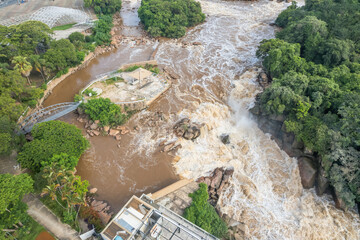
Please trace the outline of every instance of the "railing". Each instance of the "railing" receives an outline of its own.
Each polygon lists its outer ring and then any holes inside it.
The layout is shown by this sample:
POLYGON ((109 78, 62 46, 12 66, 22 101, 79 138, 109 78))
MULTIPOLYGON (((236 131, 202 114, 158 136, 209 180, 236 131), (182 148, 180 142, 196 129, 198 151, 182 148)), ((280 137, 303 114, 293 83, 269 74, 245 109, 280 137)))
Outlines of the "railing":
POLYGON ((54 120, 71 112, 75 110, 79 106, 81 102, 64 102, 66 103, 61 103, 52 105, 45 108, 40 109, 26 118, 19 124, 19 128, 22 133, 27 133, 31 131, 33 127, 36 123, 44 122, 54 120))

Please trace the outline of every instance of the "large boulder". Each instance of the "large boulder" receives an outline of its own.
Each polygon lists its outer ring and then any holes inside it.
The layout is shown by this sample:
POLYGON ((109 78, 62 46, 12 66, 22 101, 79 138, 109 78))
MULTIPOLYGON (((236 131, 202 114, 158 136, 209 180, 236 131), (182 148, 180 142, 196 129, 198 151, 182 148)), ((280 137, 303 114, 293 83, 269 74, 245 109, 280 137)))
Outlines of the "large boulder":
POLYGON ((270 81, 266 73, 264 72, 260 72, 262 73, 259 73, 258 77, 258 81, 261 87, 266 88, 268 86, 269 86, 270 81))
POLYGON ((223 174, 222 170, 219 168, 217 168, 214 173, 212 177, 211 178, 211 185, 210 183, 211 188, 215 188, 215 189, 219 188, 222 180, 223 174))
POLYGON ((120 131, 115 129, 110 129, 109 134, 111 136, 117 136, 115 135, 119 134, 120 131))
POLYGON ((190 122, 190 119, 186 118, 184 118, 175 124, 174 129, 173 127, 175 135, 179 137, 182 137, 187 140, 193 140, 200 136, 201 130, 200 132, 200 127, 196 124, 190 122))
POLYGON ((307 189, 314 187, 315 182, 316 178, 317 171, 317 167, 313 160, 307 157, 300 157, 298 160, 298 164, 300 172, 301 182, 304 188, 307 189))
POLYGON ((335 207, 339 209, 344 210, 346 211, 347 209, 347 207, 344 201, 339 197, 339 193, 335 190, 334 195, 333 195, 335 203, 335 207))
POLYGON ((321 196, 327 190, 329 186, 329 180, 326 178, 324 169, 322 168, 320 168, 317 175, 316 182, 316 191, 317 195, 321 196))

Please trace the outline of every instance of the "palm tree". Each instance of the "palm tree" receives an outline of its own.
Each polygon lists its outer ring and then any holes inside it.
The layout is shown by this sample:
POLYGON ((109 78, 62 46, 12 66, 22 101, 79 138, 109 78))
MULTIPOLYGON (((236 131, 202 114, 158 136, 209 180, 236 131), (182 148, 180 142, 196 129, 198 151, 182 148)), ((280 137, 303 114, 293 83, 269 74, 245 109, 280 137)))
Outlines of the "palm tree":
POLYGON ((18 56, 17 56, 13 58, 12 63, 15 64, 14 69, 18 71, 24 76, 27 78, 29 85, 31 84, 29 77, 30 74, 32 69, 33 69, 32 65, 27 61, 26 57, 18 56))
POLYGON ((30 61, 33 67, 36 71, 40 73, 44 81, 45 83, 46 81, 46 79, 45 79, 43 66, 45 65, 45 60, 39 57, 41 56, 37 55, 33 55, 31 56, 30 57, 30 61))

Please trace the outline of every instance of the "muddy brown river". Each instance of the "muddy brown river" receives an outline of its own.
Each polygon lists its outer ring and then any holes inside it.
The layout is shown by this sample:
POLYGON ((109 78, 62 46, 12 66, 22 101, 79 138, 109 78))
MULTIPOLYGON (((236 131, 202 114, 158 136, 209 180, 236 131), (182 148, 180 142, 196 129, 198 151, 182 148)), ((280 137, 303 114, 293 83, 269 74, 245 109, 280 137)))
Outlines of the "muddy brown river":
MULTIPOLYGON (((154 40, 145 45, 135 46, 128 42, 115 51, 99 57, 90 63, 88 67, 72 75, 55 88, 52 95, 45 101, 45 105, 66 101, 72 101, 74 95, 97 75, 116 69, 122 64, 142 60, 148 60, 156 45, 159 48, 155 57, 160 66, 180 76, 178 80, 174 81, 170 89, 146 110, 142 111, 133 117, 126 125, 131 129, 139 125, 140 130, 121 137, 120 148, 112 137, 90 137, 91 147, 81 158, 78 167, 78 174, 98 188, 99 198, 108 201, 116 212, 132 194, 141 194, 155 191, 177 180, 179 176, 192 179, 207 175, 216 167, 230 167, 235 169, 230 186, 224 190, 218 203, 219 211, 233 218, 241 226, 243 239, 360 239, 360 220, 355 211, 344 212, 335 208, 330 196, 318 197, 313 190, 306 190, 302 188, 296 159, 288 157, 267 134, 262 133, 247 111, 254 103, 256 95, 262 91, 256 81, 260 63, 255 54, 257 47, 262 39, 274 37, 276 29, 269 25, 288 4, 271 1, 246 2, 234 1, 199 0, 207 17, 206 22, 190 30, 184 38, 176 40, 160 40, 159 46, 154 40), (194 141, 177 139, 172 130, 173 125, 183 117, 189 117, 192 121, 204 124, 201 136, 194 141), (177 152, 159 153, 159 143, 164 140, 177 140, 181 147, 177 152), (225 133, 230 135, 230 144, 224 145, 218 136, 225 133), (194 41, 202 43, 198 46, 191 45, 194 41), (172 163, 174 156, 178 160, 172 163)), ((120 33, 128 37, 141 35, 136 11, 141 1, 125 1, 121 14, 125 28, 120 33)), ((82 127, 76 120, 74 115, 67 115, 64 120, 82 127)))

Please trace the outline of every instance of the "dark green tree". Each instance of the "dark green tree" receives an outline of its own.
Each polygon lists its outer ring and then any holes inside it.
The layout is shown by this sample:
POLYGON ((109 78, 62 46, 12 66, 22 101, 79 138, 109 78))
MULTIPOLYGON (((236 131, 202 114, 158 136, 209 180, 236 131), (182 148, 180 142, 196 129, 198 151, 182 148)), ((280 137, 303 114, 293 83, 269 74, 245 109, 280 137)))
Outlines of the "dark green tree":
POLYGON ((154 37, 158 37, 160 36, 172 38, 178 38, 184 36, 186 32, 186 27, 191 27, 203 22, 205 19, 205 15, 202 13, 200 3, 193 0, 185 0, 181 1, 169 0, 144 0, 141 2, 141 6, 138 11, 139 16, 146 30, 154 37))
POLYGON ((31 177, 27 174, 14 175, 8 174, 0 174, 0 230, 12 228, 17 224, 24 220, 27 216, 26 212, 27 206, 22 200, 24 195, 33 191, 33 181, 31 177))
POLYGON ((53 156, 64 153, 68 155, 69 157, 68 161, 71 166, 75 164, 72 157, 79 159, 81 155, 89 146, 89 142, 83 137, 80 129, 70 124, 59 121, 48 121, 50 122, 45 122, 35 125, 31 133, 34 138, 34 140, 25 144, 17 159, 22 167, 31 169, 35 172, 39 172, 42 166, 49 165, 46 163, 54 161, 53 156))

